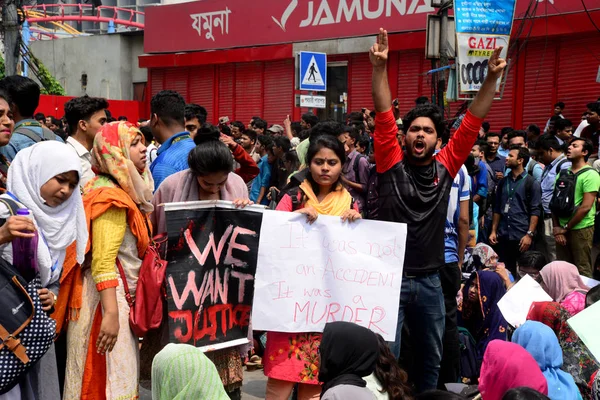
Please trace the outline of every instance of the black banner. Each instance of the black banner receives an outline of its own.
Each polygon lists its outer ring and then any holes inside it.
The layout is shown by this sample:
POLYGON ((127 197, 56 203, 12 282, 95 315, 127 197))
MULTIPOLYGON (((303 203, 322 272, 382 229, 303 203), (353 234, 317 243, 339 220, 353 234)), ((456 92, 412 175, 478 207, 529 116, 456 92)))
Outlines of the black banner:
POLYGON ((174 343, 186 343, 201 347, 247 338, 254 291, 254 279, 256 272, 259 238, 262 216, 261 212, 212 207, 210 208, 169 210, 166 214, 169 239, 168 244, 166 282, 168 297, 168 321, 170 341, 174 343))

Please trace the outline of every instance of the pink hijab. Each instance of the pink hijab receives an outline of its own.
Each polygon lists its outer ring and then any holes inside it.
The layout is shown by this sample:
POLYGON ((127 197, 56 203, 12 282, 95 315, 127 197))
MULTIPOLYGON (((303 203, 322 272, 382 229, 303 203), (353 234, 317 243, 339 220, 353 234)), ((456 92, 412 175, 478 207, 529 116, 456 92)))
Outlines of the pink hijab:
POLYGON ((479 383, 479 389, 482 395, 482 400, 501 400, 504 394, 510 389, 523 386, 529 387, 541 393, 548 395, 548 390, 547 381, 533 357, 522 347, 514 343, 498 340, 493 340, 489 344, 485 352, 481 368, 479 383))
POLYGON ((557 302, 562 302, 571 292, 578 291, 584 294, 588 292, 590 288, 583 283, 578 270, 576 266, 570 263, 563 261, 555 261, 546 265, 540 272, 542 278, 544 283, 548 289, 548 294, 557 302))

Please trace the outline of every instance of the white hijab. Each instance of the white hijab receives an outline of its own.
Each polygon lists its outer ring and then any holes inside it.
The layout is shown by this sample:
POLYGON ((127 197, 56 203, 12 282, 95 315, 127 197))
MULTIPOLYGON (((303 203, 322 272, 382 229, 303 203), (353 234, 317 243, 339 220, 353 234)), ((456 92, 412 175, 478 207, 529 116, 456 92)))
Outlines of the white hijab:
POLYGON ((57 141, 45 141, 19 151, 8 169, 7 190, 21 203, 31 211, 39 231, 38 246, 38 265, 43 288, 59 280, 64 262, 67 247, 77 240, 77 262, 83 264, 88 237, 86 218, 79 186, 75 188, 71 197, 58 207, 47 206, 40 193, 41 187, 55 176, 71 171, 76 171, 81 180, 81 162, 77 155, 64 144, 57 141))

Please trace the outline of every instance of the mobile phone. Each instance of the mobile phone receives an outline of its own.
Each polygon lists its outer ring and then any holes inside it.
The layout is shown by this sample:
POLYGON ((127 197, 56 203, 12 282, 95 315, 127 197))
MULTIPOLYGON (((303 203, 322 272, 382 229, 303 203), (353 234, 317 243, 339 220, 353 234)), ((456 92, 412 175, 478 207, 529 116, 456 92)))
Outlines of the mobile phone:
POLYGON ((366 108, 362 108, 361 112, 364 114, 366 112, 366 108))
POLYGON ((398 98, 397 98, 393 100, 393 106, 396 107, 398 106, 399 102, 398 98))
POLYGON ((221 124, 225 124, 229 122, 229 120, 228 116, 223 117, 219 118, 219 123, 221 124))

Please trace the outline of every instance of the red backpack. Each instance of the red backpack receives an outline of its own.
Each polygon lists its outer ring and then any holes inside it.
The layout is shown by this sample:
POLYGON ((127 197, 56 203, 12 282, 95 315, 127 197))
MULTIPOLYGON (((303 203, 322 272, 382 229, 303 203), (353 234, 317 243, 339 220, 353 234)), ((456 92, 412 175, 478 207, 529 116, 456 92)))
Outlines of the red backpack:
POLYGON ((159 328, 162 322, 163 312, 163 303, 164 293, 163 286, 166 272, 167 262, 161 256, 161 252, 162 246, 166 246, 168 235, 164 233, 152 238, 144 256, 141 266, 135 294, 135 299, 131 296, 122 264, 118 258, 115 260, 117 265, 122 279, 126 298, 130 307, 129 320, 130 326, 135 335, 139 337, 144 337, 149 330, 159 328))

